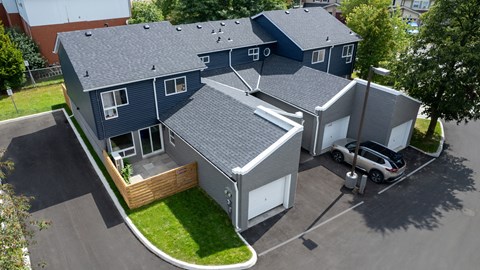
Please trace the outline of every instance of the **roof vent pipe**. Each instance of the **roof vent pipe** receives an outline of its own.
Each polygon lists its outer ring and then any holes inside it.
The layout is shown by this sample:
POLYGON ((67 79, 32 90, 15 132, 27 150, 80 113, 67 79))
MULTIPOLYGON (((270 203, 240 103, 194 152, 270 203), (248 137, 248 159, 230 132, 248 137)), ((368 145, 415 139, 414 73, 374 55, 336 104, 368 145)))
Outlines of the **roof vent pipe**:
POLYGON ((89 77, 89 75, 88 70, 87 70, 84 76, 85 77, 89 77))
POLYGON ((222 29, 220 27, 218 32, 220 33, 223 33, 222 29))
POLYGON ((212 28, 211 34, 216 34, 215 30, 213 29, 212 28))
POLYGON ((157 66, 153 65, 151 70, 154 71, 156 71, 156 67, 157 66))
POLYGON ((145 29, 150 29, 150 26, 147 24, 142 27, 145 29))
POLYGON ((92 36, 92 32, 90 31, 86 31, 85 34, 85 36, 89 37, 92 36))
POLYGON ((328 42, 332 41, 329 39, 329 36, 327 36, 326 41, 328 42))
POLYGON ((230 42, 234 41, 229 37, 227 41, 230 42))
POLYGON ((221 37, 218 37, 217 42, 217 43, 221 42, 221 37))

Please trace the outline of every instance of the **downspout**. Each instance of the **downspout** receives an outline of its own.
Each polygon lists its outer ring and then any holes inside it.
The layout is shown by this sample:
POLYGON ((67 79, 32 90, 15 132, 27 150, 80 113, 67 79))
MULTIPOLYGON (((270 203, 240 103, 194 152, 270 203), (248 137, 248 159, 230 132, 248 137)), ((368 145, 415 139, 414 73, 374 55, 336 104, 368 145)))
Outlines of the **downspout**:
POLYGON ((318 140, 319 126, 319 119, 318 112, 322 109, 318 106, 316 107, 315 108, 315 112, 316 126, 314 140, 313 155, 316 156, 317 154, 317 144, 318 140))
POLYGON ((333 45, 332 45, 329 50, 329 54, 327 68, 327 73, 329 73, 330 63, 332 48, 335 46, 333 45))
POLYGON ((250 86, 237 71, 233 68, 231 58, 231 56, 233 49, 230 49, 229 54, 229 66, 240 79, 240 80, 246 85, 250 92, 254 90, 250 87, 250 86))
POLYGON ((158 103, 156 87, 156 78, 153 78, 153 88, 155 103, 156 114, 156 118, 159 122, 160 121, 159 116, 158 103))
POLYGON ((236 231, 240 231, 240 227, 238 225, 238 220, 239 204, 239 200, 238 181, 240 180, 241 176, 241 170, 239 167, 235 167, 237 168, 232 169, 232 173, 236 175, 235 180, 237 181, 232 181, 235 189, 235 227, 236 231))
MULTIPOLYGON (((98 107, 100 115, 102 116, 102 112, 103 110, 103 115, 105 113, 103 109, 103 108, 102 104, 100 104, 100 99, 102 99, 98 96, 100 95, 99 91, 96 91, 95 95, 97 100, 98 107)), ((103 136, 104 140, 108 139, 106 137, 104 124, 105 116, 102 117, 101 118, 100 121, 101 123, 103 136)))

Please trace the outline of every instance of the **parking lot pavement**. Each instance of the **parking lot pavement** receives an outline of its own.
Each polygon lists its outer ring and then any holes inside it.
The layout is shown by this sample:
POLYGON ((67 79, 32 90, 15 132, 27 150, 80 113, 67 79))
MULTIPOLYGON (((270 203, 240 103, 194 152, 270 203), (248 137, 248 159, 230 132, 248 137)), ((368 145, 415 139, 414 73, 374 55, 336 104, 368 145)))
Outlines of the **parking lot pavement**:
MULTIPOLYGON (((294 207, 284 211, 280 214, 250 228, 242 233, 245 238, 255 249, 261 258, 263 253, 268 252, 272 249, 284 244, 292 239, 325 223, 364 202, 377 199, 380 195, 377 193, 390 185, 388 184, 376 184, 368 180, 365 195, 354 194, 349 190, 343 187, 345 175, 351 167, 345 163, 340 164, 333 161, 329 153, 316 157, 309 157, 307 153, 302 152, 294 207)), ((431 158, 413 149, 408 148, 402 151, 408 165, 406 171, 407 175, 426 162, 428 162, 431 158)), ((314 248, 318 244, 300 236, 297 242, 306 247, 314 248)), ((364 174, 364 172, 357 170, 357 173, 364 174)))
POLYGON ((14 160, 16 170, 5 180, 13 185, 16 192, 33 197, 31 212, 34 219, 52 221, 52 225, 47 229, 37 233, 34 239, 37 242, 29 247, 32 264, 35 269, 39 263, 45 263, 45 269, 103 269, 175 269, 177 268, 163 261, 151 253, 136 239, 123 221, 87 158, 62 111, 13 122, 0 124, 0 148, 6 149, 4 158, 14 160))

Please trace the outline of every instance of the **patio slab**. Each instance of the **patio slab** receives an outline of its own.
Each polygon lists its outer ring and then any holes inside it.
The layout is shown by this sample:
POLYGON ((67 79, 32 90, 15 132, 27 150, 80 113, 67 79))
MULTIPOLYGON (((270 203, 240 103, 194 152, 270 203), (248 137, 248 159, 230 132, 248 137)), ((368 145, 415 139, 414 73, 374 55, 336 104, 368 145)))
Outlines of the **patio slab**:
POLYGON ((155 155, 144 159, 139 161, 132 164, 133 168, 133 175, 130 179, 131 183, 135 183, 156 175, 160 174, 173 169, 177 168, 179 166, 165 153, 157 155, 155 155))

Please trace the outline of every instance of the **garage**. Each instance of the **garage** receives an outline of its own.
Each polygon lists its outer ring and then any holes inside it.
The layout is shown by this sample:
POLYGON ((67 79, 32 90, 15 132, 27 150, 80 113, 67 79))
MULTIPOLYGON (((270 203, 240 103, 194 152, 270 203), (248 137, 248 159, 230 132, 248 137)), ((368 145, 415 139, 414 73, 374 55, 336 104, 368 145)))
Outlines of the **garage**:
POLYGON ((329 123, 325 125, 322 144, 322 150, 326 149, 332 146, 333 142, 340 139, 346 138, 347 134, 350 117, 351 116, 346 116, 348 117, 345 117, 329 123))
POLYGON ((290 187, 291 175, 287 175, 274 181, 260 187, 249 192, 248 207, 248 218, 249 220, 270 210, 280 205, 288 206, 289 193, 290 187))
POLYGON ((390 137, 388 144, 388 148, 392 149, 393 150, 400 150, 406 147, 408 139, 412 125, 412 120, 410 120, 406 122, 393 128, 391 132, 390 137))

